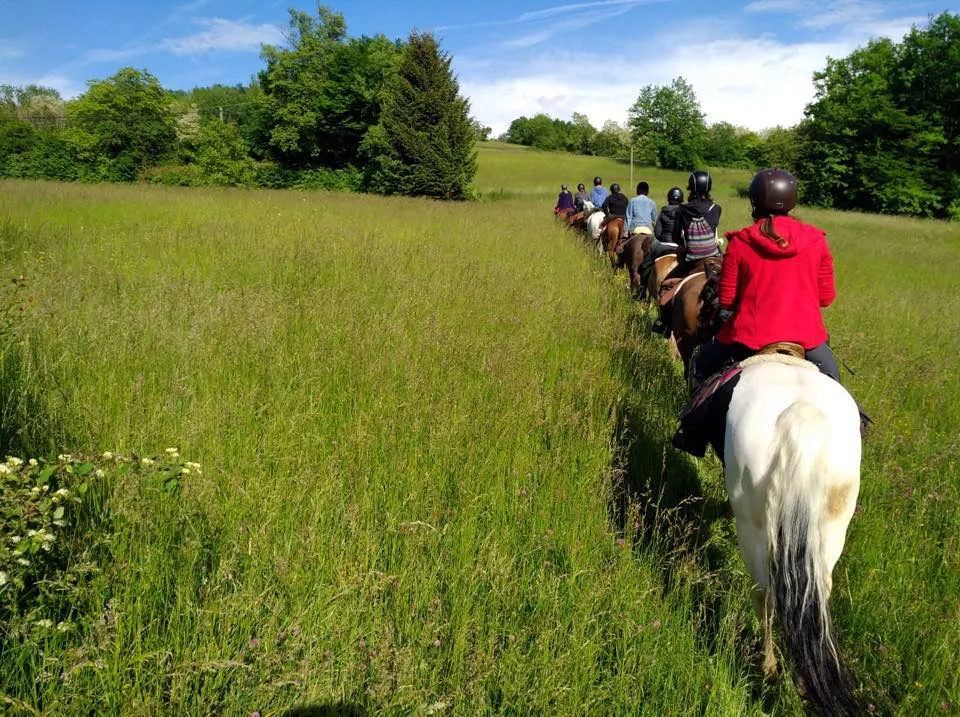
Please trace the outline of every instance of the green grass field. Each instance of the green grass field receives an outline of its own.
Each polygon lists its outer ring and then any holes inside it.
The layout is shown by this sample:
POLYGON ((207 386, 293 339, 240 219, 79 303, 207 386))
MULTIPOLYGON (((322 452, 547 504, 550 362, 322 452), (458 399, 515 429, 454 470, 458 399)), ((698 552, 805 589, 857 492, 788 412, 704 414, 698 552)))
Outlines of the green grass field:
MULTIPOLYGON (((628 301, 624 277, 551 221, 559 183, 628 181, 630 167, 608 160, 535 152, 492 143, 482 148, 477 186, 484 201, 468 204, 315 193, 0 183, 0 254, 7 275, 23 275, 35 302, 3 355, 4 437, 22 457, 110 450, 152 456, 171 446, 203 466, 176 494, 113 492, 118 519, 102 571, 91 579, 92 600, 71 631, 1 639, 0 698, 10 714, 296 714, 727 715, 800 714, 803 708, 788 678, 765 687, 759 670, 759 635, 715 457, 697 461, 668 447, 683 394, 679 370, 647 328, 647 310, 628 301)), ((860 501, 835 578, 832 603, 841 643, 860 686, 859 696, 882 714, 922 715, 960 712, 960 370, 960 229, 946 223, 799 209, 798 215, 827 229, 836 259, 839 298, 826 315, 838 356, 857 372, 843 380, 877 422, 865 445, 860 501)), ((732 169, 713 175, 726 230, 747 222, 749 206, 735 193, 750 177, 732 169)), ((635 167, 659 201, 682 174, 635 167)))

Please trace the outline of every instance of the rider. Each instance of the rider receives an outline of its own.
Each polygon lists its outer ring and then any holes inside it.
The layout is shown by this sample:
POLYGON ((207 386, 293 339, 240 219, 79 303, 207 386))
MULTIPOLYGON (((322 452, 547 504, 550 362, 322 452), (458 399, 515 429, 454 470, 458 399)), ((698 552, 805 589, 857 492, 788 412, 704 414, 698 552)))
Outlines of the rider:
POLYGON ((585 186, 582 182, 577 185, 577 192, 574 196, 574 204, 576 212, 582 212, 585 208, 585 202, 590 200, 589 194, 586 191, 585 186))
POLYGON ((683 190, 679 187, 672 187, 667 194, 667 205, 663 206, 657 218, 654 227, 654 236, 658 242, 673 242, 673 231, 680 205, 683 203, 684 197, 683 190))
POLYGON ((837 363, 827 342, 828 338, 820 309, 829 306, 835 298, 833 259, 823 231, 788 215, 796 205, 797 187, 795 178, 785 169, 765 169, 755 175, 748 189, 755 222, 751 226, 726 234, 729 242, 719 278, 719 304, 725 323, 713 340, 704 344, 694 359, 693 374, 698 384, 722 368, 725 362, 742 360, 766 345, 780 341, 790 341, 801 345, 806 351, 806 357, 825 373, 839 382, 837 363))
POLYGON ((647 227, 652 235, 656 212, 656 204, 647 196, 649 192, 649 186, 647 182, 642 181, 636 186, 637 196, 629 200, 626 215, 626 230, 628 235, 634 233, 641 227, 647 227))
POLYGON ((673 186, 667 193, 667 204, 661 210, 654 225, 653 238, 650 245, 650 249, 643 258, 639 269, 642 285, 639 294, 640 298, 644 297, 650 273, 656 259, 668 253, 675 252, 678 246, 673 243, 673 230, 679 209, 684 197, 682 189, 673 186))
POLYGON ((686 277, 698 261, 721 254, 717 242, 717 230, 722 210, 720 206, 711 200, 710 191, 712 187, 712 180, 708 172, 700 170, 691 173, 688 179, 688 202, 679 206, 672 232, 673 240, 680 248, 678 265, 670 273, 667 278, 686 277))
POLYGON ((574 198, 568 189, 567 184, 562 184, 561 189, 554 212, 557 216, 565 213, 569 214, 575 211, 574 198))
POLYGON ((606 215, 600 225, 600 232, 602 233, 605 227, 610 220, 617 218, 623 219, 625 223, 629 200, 625 195, 621 193, 621 186, 617 183, 611 185, 611 192, 604 201, 601 208, 606 215))
POLYGON ((594 186, 590 194, 589 198, 593 205, 598 208, 602 207, 609 193, 602 185, 602 179, 600 176, 596 176, 593 181, 594 186))

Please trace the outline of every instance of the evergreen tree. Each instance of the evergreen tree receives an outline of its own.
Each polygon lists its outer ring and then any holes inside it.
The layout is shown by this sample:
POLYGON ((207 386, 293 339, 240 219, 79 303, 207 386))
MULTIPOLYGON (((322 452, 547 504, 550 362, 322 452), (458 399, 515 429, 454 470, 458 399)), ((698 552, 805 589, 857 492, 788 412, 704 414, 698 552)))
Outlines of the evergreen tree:
POLYGON ((368 170, 368 186, 382 193, 453 199, 468 199, 470 183, 476 172, 475 132, 470 119, 468 101, 459 95, 459 86, 451 71, 451 57, 443 52, 432 35, 413 32, 405 48, 397 74, 388 85, 379 125, 369 131, 364 146, 371 160, 368 170))

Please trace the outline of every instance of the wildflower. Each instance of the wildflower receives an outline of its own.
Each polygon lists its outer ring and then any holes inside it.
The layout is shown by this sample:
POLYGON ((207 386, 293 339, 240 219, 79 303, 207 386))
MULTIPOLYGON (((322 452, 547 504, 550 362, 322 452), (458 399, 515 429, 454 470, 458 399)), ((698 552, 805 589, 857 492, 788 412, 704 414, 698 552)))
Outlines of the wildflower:
POLYGON ((13 456, 7 456, 7 465, 14 467, 18 467, 23 464, 23 460, 17 457, 13 456))
POLYGON ((623 548, 625 545, 625 539, 621 537, 617 538, 616 543, 619 548, 623 548))
POLYGON ((71 462, 73 457, 69 454, 59 454, 57 459, 61 462, 71 462))
POLYGON ((71 627, 71 623, 64 621, 60 621, 56 627, 57 631, 62 632, 68 632, 71 627))
POLYGON ((31 495, 35 497, 39 495, 41 491, 40 487, 36 486, 31 487, 31 495))
POLYGON ((54 496, 59 497, 65 499, 70 498, 71 494, 69 490, 64 488, 60 488, 55 492, 54 496))
POLYGON ((0 463, 0 474, 9 474, 13 472, 9 466, 5 463, 0 463))
POLYGON ((164 450, 170 457, 174 458, 179 456, 179 452, 178 448, 174 447, 169 447, 164 450))
POLYGON ((9 577, 7 573, 2 571, 0 571, 0 586, 6 585, 9 581, 9 577))
POLYGON ((438 638, 436 638, 433 643, 434 647, 435 647, 439 648, 441 645, 441 640, 438 638))
POLYGON ((883 653, 881 654, 886 654, 889 650, 889 648, 885 645, 881 644, 878 648, 879 652, 883 653))
POLYGON ((257 648, 260 642, 258 638, 254 637, 249 640, 249 646, 252 650, 253 649, 257 648))
POLYGON ((41 628, 48 629, 54 626, 53 620, 47 619, 36 620, 35 625, 41 628))
POLYGON ((180 470, 180 474, 183 475, 187 475, 191 473, 190 469, 183 466, 180 470))
POLYGON ((103 478, 106 475, 104 470, 100 468, 97 468, 94 472, 95 477, 99 478, 103 478))
POLYGON ((29 466, 34 467, 38 465, 38 463, 36 459, 32 458, 28 460, 28 464, 29 466))
POLYGON ((145 466, 148 466, 153 465, 154 461, 151 458, 145 457, 141 459, 141 464, 145 466))
POLYGON ((17 535, 14 535, 9 538, 10 542, 17 544, 21 541, 22 537, 17 535))
POLYGON ((24 558, 17 558, 16 562, 21 565, 24 566, 28 566, 31 564, 29 560, 24 558))
POLYGON ((109 460, 113 458, 113 454, 109 451, 105 451, 102 455, 102 459, 109 460))
POLYGON ((185 466, 191 470, 195 471, 198 473, 200 472, 201 466, 198 462, 191 462, 189 461, 185 463, 185 466))

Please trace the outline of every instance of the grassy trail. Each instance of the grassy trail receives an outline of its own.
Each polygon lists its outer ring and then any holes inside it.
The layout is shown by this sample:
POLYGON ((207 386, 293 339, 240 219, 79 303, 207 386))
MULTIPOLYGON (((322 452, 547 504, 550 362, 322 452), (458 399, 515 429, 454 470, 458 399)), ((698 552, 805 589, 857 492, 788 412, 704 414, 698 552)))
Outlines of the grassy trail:
MULTIPOLYGON (((158 500, 130 506, 112 547, 114 562, 97 584, 103 607, 74 633, 3 645, 0 692, 48 714, 281 714, 295 706, 401 714, 798 714, 801 706, 788 682, 765 688, 759 679, 757 629, 715 459, 696 462, 667 447, 682 394, 677 370, 607 267, 548 220, 555 183, 619 170, 617 166, 561 156, 502 151, 481 156, 480 191, 517 188, 520 198, 466 205, 339 195, 6 183, 0 196, 0 249, 8 272, 23 272, 38 301, 30 324, 5 361, 3 379, 21 429, 14 444, 30 454, 115 449, 149 456, 173 445, 204 466, 174 502, 158 500)), ((960 332, 944 330, 944 317, 959 315, 960 242, 949 224, 804 211, 831 234, 841 295, 827 317, 839 356, 858 371, 845 382, 879 422, 865 449, 861 506, 837 571, 833 603, 841 640, 863 685, 862 697, 883 712, 931 714, 960 705, 960 545, 957 444, 960 332), (920 283, 902 259, 914 248, 943 270, 920 283)), ((747 218, 731 172, 716 192, 728 229, 747 218)), ((647 176, 657 197, 683 177, 655 171, 647 176)))

